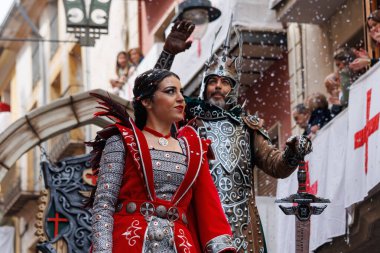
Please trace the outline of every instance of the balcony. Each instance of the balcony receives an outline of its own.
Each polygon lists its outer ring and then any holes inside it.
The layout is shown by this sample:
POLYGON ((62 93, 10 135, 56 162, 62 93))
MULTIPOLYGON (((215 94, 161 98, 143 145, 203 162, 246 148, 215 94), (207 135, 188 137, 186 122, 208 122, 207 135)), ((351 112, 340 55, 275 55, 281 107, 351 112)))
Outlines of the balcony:
POLYGON ((330 19, 333 14, 347 2, 347 0, 321 0, 317 1, 311 0, 272 0, 270 4, 270 8, 276 10, 277 15, 277 19, 282 22, 294 22, 301 23, 320 24, 330 19))
POLYGON ((26 181, 26 178, 20 176, 20 168, 14 165, 9 171, 1 182, 0 203, 4 216, 9 216, 16 215, 18 211, 20 211, 25 205, 27 201, 32 200, 36 200, 39 196, 39 191, 32 190, 28 190, 22 185, 26 186, 26 182, 23 184, 22 180, 26 181))

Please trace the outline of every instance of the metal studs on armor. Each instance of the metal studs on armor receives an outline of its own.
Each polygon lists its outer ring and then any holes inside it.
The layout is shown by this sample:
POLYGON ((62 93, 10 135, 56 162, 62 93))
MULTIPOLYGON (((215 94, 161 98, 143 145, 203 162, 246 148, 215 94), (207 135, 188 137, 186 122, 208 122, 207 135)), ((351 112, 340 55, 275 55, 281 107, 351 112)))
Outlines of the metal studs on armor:
POLYGON ((121 203, 117 204, 115 211, 118 212, 120 212, 123 206, 123 205, 124 204, 121 203))
POLYGON ((174 221, 178 220, 179 216, 179 214, 177 208, 173 207, 169 208, 169 209, 167 213, 167 218, 171 221, 173 222, 174 221))
POLYGON ((145 202, 141 205, 140 210, 141 214, 144 216, 152 216, 154 213, 155 209, 152 203, 146 202, 145 202))
POLYGON ((127 204, 126 210, 127 212, 132 214, 133 213, 136 211, 137 207, 135 202, 131 202, 127 204))
POLYGON ((161 205, 159 205, 156 209, 156 213, 158 217, 163 218, 165 218, 167 213, 167 208, 165 206, 161 205))
POLYGON ((155 232, 154 239, 157 241, 162 241, 164 237, 164 234, 162 230, 158 230, 155 232))

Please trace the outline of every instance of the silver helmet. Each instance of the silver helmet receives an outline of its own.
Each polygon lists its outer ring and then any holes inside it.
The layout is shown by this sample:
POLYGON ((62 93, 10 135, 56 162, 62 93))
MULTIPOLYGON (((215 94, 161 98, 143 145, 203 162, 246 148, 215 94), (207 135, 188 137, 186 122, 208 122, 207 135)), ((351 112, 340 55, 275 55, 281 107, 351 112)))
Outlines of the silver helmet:
POLYGON ((231 18, 230 23, 226 38, 224 42, 223 49, 221 56, 217 56, 216 54, 212 54, 210 58, 206 63, 199 95, 199 99, 206 100, 206 86, 209 79, 214 76, 224 77, 230 80, 232 88, 230 92, 226 95, 226 104, 232 106, 237 104, 239 88, 240 86, 241 64, 241 41, 240 34, 236 31, 235 31, 238 36, 239 46, 239 57, 231 57, 229 53, 230 45, 230 40, 232 25, 232 15, 231 18))

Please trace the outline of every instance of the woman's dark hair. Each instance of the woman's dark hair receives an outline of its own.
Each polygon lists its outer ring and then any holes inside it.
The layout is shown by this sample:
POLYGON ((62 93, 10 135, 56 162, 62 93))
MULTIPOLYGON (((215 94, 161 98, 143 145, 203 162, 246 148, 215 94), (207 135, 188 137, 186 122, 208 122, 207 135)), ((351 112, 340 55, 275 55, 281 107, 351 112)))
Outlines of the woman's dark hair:
POLYGON ((380 23, 380 10, 376 10, 372 12, 372 14, 371 12, 367 18, 367 20, 372 20, 376 22, 380 23))
POLYGON ((118 60, 120 55, 124 55, 126 57, 127 63, 126 67, 128 66, 129 58, 128 53, 124 51, 120 51, 117 55, 116 60, 116 66, 115 71, 117 76, 119 76, 119 69, 122 68, 119 63, 118 60))
POLYGON ((353 49, 349 47, 341 47, 336 50, 334 54, 334 60, 338 60, 343 62, 347 65, 356 59, 356 57, 355 53, 353 49))
POLYGON ((152 99, 154 95, 157 90, 160 82, 167 77, 173 76, 180 79, 176 74, 170 71, 163 69, 153 69, 145 72, 139 75, 135 80, 135 84, 133 90, 134 97, 133 104, 135 118, 135 122, 138 128, 143 129, 146 123, 147 117, 147 112, 141 101, 145 99, 152 99))
POLYGON ((310 113, 309 107, 308 109, 305 105, 306 104, 300 103, 296 105, 294 109, 294 111, 300 114, 306 114, 310 113))

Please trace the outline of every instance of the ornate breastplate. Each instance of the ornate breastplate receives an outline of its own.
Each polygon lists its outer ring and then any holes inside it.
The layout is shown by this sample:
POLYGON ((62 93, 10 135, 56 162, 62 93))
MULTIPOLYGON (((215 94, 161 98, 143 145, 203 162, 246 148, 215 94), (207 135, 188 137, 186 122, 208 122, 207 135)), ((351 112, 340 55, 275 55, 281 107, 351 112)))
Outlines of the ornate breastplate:
POLYGON ((202 120, 204 128, 199 128, 206 134, 207 138, 212 140, 212 146, 215 156, 215 160, 209 160, 211 175, 218 190, 222 205, 231 227, 234 237, 234 244, 239 249, 246 249, 248 243, 242 232, 247 229, 248 222, 250 222, 249 205, 249 199, 252 195, 252 173, 250 136, 248 130, 244 124, 234 124, 227 118, 214 121, 202 120))

